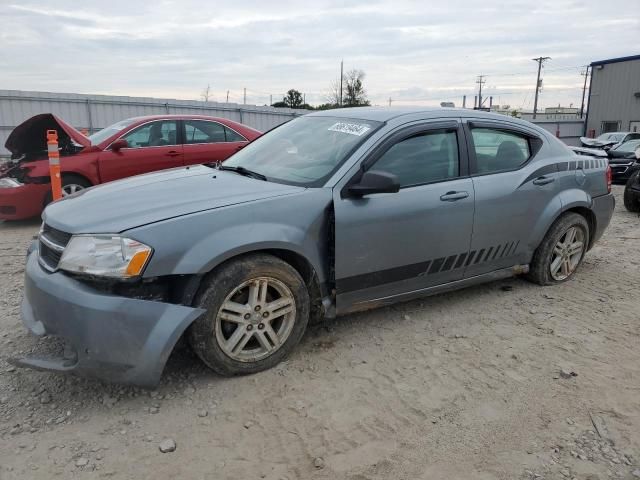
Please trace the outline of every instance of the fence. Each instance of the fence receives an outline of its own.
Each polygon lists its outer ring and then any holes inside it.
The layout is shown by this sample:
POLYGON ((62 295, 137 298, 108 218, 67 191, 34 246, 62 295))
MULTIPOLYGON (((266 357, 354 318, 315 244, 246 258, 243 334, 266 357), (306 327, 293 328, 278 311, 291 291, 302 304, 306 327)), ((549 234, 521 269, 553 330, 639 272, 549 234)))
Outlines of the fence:
POLYGON ((529 120, 533 123, 555 135, 566 144, 570 146, 580 146, 581 144, 579 138, 583 136, 584 122, 583 120, 536 120, 535 121, 529 120))
POLYGON ((294 109, 282 109, 265 106, 155 98, 59 93, 6 90, 0 90, 0 157, 8 156, 9 152, 3 147, 8 136, 14 128, 25 120, 39 113, 54 113, 78 129, 85 129, 93 133, 122 119, 139 116, 162 114, 200 114, 225 118, 239 122, 262 131, 268 130, 296 116, 303 115, 309 111, 294 109))

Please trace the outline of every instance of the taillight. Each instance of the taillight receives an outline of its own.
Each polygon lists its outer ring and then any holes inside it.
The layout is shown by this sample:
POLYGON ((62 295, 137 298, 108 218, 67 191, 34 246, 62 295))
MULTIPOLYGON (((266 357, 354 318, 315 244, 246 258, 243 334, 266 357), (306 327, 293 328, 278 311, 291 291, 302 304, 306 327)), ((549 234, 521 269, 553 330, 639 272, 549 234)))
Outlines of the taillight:
POLYGON ((608 193, 611 193, 612 185, 612 171, 610 165, 607 165, 606 172, 606 178, 608 193))

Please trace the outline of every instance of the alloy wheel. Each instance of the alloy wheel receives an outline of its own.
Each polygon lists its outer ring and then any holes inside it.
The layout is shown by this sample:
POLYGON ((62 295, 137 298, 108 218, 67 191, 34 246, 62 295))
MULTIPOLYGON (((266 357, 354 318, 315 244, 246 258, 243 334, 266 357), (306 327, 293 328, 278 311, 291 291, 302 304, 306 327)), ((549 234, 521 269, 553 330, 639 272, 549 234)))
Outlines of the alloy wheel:
POLYGON ((67 184, 62 187, 62 195, 63 197, 74 194, 75 193, 85 188, 84 186, 77 184, 67 184))
POLYGON ((576 226, 572 226, 562 235, 553 250, 551 258, 550 269, 550 273, 553 279, 557 281, 561 281, 567 279, 576 269, 583 255, 585 248, 585 235, 582 229, 576 226))
POLYGON ((218 344, 225 354, 234 360, 244 362, 253 362, 272 355, 285 343, 293 328, 296 317, 296 307, 293 292, 282 282, 272 277, 258 277, 245 282, 234 289, 225 299, 217 314, 215 324, 215 333, 218 344))

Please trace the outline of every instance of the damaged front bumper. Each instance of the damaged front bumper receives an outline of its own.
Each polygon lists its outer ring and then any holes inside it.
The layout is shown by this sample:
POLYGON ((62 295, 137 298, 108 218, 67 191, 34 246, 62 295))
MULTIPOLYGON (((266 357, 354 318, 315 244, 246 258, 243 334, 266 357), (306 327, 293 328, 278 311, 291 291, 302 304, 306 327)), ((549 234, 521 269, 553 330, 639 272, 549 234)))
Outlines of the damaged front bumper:
POLYGON ((35 335, 52 335, 64 339, 67 345, 64 355, 57 358, 42 358, 30 357, 11 360, 15 365, 62 372, 70 372, 114 382, 154 388, 158 383, 166 362, 177 341, 189 325, 206 311, 200 309, 167 303, 117 296, 99 291, 60 272, 54 273, 45 272, 37 262, 38 251, 33 251, 28 256, 26 268, 24 298, 22 304, 22 316, 24 325, 35 335))

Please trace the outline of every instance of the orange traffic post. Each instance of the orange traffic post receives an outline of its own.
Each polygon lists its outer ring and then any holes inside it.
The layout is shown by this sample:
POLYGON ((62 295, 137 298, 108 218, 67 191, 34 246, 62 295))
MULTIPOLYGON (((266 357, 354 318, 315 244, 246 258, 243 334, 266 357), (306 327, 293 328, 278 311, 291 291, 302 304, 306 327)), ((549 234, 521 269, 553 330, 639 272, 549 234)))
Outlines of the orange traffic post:
POLYGON ((60 169, 60 161, 58 147, 58 135, 56 130, 47 130, 47 141, 49 164, 53 201, 57 200, 62 197, 62 193, 60 169))

